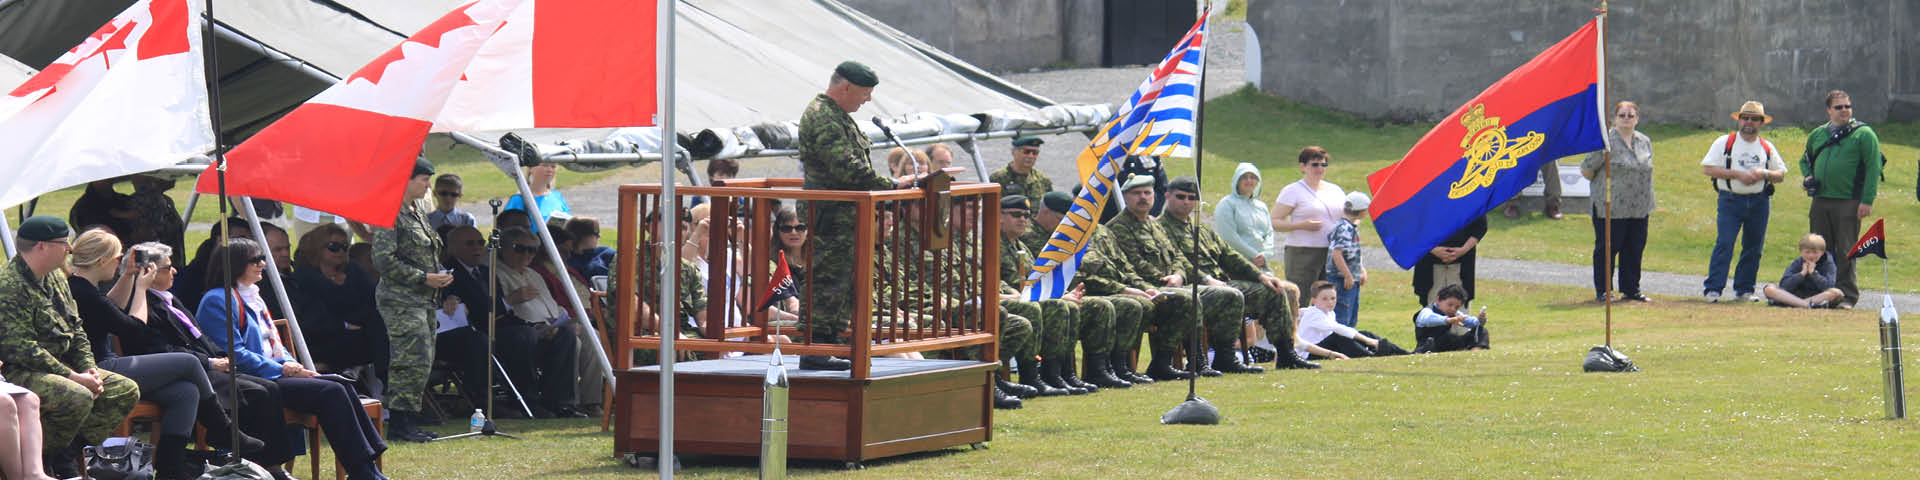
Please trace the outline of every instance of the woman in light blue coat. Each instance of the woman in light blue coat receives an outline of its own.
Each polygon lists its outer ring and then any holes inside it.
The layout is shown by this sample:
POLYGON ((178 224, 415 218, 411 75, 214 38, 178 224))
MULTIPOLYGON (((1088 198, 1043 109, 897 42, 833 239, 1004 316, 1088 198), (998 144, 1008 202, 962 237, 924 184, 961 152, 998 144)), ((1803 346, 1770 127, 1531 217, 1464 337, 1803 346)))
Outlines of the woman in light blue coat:
POLYGON ((1272 271, 1268 264, 1269 259, 1278 258, 1274 253, 1274 230, 1270 221, 1268 206, 1259 200, 1262 180, 1260 171, 1252 163, 1238 163, 1233 179, 1234 191, 1222 199, 1212 214, 1216 233, 1233 248, 1257 267, 1272 271))

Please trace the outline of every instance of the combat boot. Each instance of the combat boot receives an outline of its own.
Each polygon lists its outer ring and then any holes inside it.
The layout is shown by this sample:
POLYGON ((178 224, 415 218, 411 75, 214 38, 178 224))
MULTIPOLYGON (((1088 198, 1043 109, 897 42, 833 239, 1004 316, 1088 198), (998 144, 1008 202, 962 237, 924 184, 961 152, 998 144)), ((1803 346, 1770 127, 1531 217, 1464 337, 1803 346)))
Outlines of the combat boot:
POLYGON ((1131 364, 1133 351, 1124 351, 1117 348, 1109 354, 1108 365, 1114 376, 1137 385, 1154 383, 1154 379, 1133 370, 1131 364))
POLYGON ((1018 359, 1020 379, 1020 383, 1035 390, 1037 396, 1053 396, 1068 395, 1067 391, 1046 384, 1042 379, 1043 376, 1038 358, 1025 357, 1018 359))
POLYGON ((1011 396, 1024 399, 1038 396, 1039 392, 1035 389, 1031 387, 995 377, 995 387, 1011 396))
POLYGON ((1275 343, 1276 353, 1276 361, 1275 365, 1276 369, 1318 369, 1322 367, 1318 364, 1301 358, 1296 355, 1291 339, 1285 339, 1275 343))
POLYGON ((1086 390, 1090 393, 1097 393, 1099 390, 1099 386, 1087 382, 1079 378, 1076 374, 1077 354, 1070 350, 1068 354, 1063 360, 1055 369, 1055 373, 1058 374, 1063 382, 1070 386, 1081 389, 1086 390))
POLYGON ((1084 395, 1092 392, 1088 390, 1070 385, 1065 382, 1060 373, 1061 367, 1065 365, 1064 361, 1042 359, 1040 362, 1040 370, 1042 373, 1042 380, 1049 385, 1067 392, 1069 395, 1084 395))
POLYGON ((1152 353, 1152 357, 1148 369, 1145 374, 1155 381, 1163 381, 1182 380, 1192 378, 1193 373, 1171 367, 1171 360, 1172 352, 1155 349, 1152 353))
POLYGON ((1224 342, 1216 341, 1212 349, 1214 353, 1211 368, 1224 373, 1244 373, 1253 374, 1264 373, 1264 368, 1243 364, 1240 359, 1238 350, 1234 346, 1233 341, 1230 339, 1224 342))
POLYGON ((43 468, 48 476, 64 479, 71 478, 81 478, 83 473, 77 462, 85 445, 82 441, 75 439, 67 446, 63 448, 57 448, 42 453, 43 459, 43 468))
POLYGON ((1108 365, 1108 357, 1104 355, 1088 355, 1083 370, 1085 379, 1096 385, 1107 388, 1130 388, 1132 384, 1113 375, 1108 365))
POLYGON ((1022 399, 1010 395, 996 386, 993 390, 993 406, 997 409, 1017 409, 1022 408, 1023 404, 1022 399))

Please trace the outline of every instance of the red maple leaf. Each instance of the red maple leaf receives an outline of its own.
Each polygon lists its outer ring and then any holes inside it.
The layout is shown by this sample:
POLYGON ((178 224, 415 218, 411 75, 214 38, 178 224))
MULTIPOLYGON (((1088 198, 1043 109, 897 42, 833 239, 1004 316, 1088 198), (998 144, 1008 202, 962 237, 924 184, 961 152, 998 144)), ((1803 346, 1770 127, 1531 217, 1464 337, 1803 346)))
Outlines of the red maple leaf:
POLYGON ((455 11, 458 15, 448 14, 387 51, 348 77, 348 81, 357 78, 362 78, 378 85, 389 64, 404 58, 403 47, 408 43, 417 43, 437 49, 445 33, 458 28, 478 25, 473 19, 465 14, 466 9, 473 5, 469 4, 455 11))

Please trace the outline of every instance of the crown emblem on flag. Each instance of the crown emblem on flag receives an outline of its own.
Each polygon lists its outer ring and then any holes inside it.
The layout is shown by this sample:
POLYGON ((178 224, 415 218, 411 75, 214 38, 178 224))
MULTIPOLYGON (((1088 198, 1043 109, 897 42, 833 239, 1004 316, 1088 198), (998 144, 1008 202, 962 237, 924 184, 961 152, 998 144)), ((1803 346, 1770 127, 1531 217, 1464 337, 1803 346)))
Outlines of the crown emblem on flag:
POLYGON ((1449 198, 1462 198, 1483 187, 1491 186, 1500 171, 1516 166, 1518 158, 1529 154, 1545 143, 1545 135, 1538 132, 1531 132, 1518 139, 1509 139, 1506 131, 1500 124, 1500 117, 1486 117, 1484 104, 1476 104, 1459 120, 1468 133, 1462 137, 1460 146, 1466 149, 1464 157, 1469 161, 1460 179, 1450 185, 1449 198))

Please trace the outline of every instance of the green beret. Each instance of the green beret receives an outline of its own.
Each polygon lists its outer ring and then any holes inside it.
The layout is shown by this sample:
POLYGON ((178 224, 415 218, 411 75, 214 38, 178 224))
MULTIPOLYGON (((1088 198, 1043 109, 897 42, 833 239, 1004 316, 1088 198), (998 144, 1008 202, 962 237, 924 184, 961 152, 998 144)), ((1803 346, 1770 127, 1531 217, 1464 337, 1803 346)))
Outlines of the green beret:
POLYGON ((1012 140, 1012 146, 1017 147, 1038 147, 1045 143, 1041 138, 1034 136, 1020 136, 1012 140))
POLYGON ((1183 175, 1170 180, 1168 187, 1169 190, 1178 190, 1190 193, 1198 194, 1200 193, 1197 179, 1192 176, 1183 175))
POLYGON ((1120 190, 1123 192, 1141 187, 1152 187, 1155 181, 1154 177, 1150 175, 1140 174, 1132 175, 1120 190))
POLYGON ((1045 207, 1059 213, 1065 213, 1069 211, 1073 203, 1073 196, 1069 193, 1057 191, 1053 191, 1045 194, 1042 199, 1042 202, 1045 207))
POLYGON ((1015 195, 1004 196, 1000 203, 1000 208, 1005 209, 1012 209, 1031 210, 1028 198, 1022 195, 1015 195))
POLYGON ((867 66, 859 62, 849 60, 841 63, 834 70, 836 75, 857 86, 864 87, 873 87, 877 85, 878 79, 874 71, 867 66))
POLYGON ((416 163, 412 172, 412 176, 433 175, 435 172, 433 164, 427 160, 423 153, 416 158, 416 163))
POLYGON ((17 236, 22 239, 38 242, 67 238, 71 232, 67 223, 58 217, 43 215, 29 217, 21 223, 17 236))

